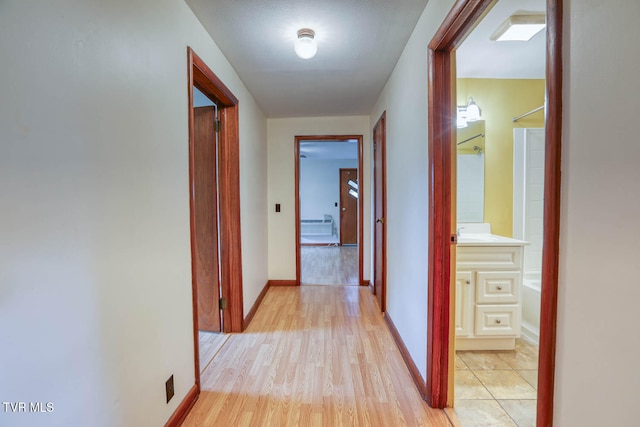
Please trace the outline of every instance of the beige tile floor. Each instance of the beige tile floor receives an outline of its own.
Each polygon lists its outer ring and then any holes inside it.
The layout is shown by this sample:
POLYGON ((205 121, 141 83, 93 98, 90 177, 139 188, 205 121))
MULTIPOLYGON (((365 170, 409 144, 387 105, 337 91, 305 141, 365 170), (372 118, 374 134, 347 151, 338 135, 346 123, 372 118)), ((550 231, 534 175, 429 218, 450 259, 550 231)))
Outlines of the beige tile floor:
POLYGON ((504 426, 531 427, 535 426, 537 386, 538 347, 522 340, 517 340, 515 351, 457 351, 455 359, 455 392, 454 411, 463 427, 495 427, 504 426))

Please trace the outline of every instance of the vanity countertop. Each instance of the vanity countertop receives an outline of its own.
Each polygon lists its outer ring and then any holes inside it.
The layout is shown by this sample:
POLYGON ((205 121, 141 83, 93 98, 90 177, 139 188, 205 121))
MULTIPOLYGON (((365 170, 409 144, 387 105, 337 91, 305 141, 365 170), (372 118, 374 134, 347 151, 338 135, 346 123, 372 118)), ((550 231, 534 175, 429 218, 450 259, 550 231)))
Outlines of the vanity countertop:
POLYGON ((457 246, 523 246, 528 245, 528 242, 494 234, 481 234, 461 233, 457 239, 457 246))

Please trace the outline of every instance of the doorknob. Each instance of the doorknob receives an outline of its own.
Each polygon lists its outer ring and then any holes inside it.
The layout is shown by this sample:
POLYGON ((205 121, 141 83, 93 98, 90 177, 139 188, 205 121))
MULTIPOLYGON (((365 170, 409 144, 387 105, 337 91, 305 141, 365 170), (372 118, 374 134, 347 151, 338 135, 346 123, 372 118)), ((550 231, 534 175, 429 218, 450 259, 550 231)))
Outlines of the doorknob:
POLYGON ((384 224, 385 221, 384 218, 377 218, 376 221, 376 223, 380 223, 384 224))
POLYGON ((345 209, 343 206, 342 211, 346 211, 346 207, 345 209))

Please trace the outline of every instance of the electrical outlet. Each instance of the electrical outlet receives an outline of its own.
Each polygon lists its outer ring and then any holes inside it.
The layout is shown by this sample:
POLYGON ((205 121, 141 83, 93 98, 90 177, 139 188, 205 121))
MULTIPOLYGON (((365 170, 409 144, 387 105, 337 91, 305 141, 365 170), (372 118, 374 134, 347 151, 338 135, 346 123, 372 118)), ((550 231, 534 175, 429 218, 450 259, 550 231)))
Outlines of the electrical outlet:
POLYGON ((174 395, 174 379, 172 374, 168 380, 167 380, 165 384, 166 398, 166 402, 168 403, 174 395))

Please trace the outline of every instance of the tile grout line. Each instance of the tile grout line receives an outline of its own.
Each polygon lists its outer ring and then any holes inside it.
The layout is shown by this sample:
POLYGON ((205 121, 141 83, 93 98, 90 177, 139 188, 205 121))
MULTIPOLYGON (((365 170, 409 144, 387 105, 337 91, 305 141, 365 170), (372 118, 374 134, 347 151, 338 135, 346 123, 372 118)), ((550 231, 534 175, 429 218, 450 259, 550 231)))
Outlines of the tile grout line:
POLYGON ((497 400, 493 394, 487 387, 481 379, 476 375, 476 371, 475 370, 471 370, 471 371, 474 376, 480 383, 487 392, 489 393, 493 400, 497 400))
MULTIPOLYGON (((518 422, 513 418, 509 412, 502 404, 497 398, 496 401, 498 404, 512 421, 513 421, 516 426, 519 426, 518 422)), ((501 399, 504 400, 510 400, 508 399, 501 399)))
MULTIPOLYGON (((478 371, 489 371, 493 372, 498 371, 509 371, 516 372, 518 377, 537 392, 537 388, 522 375, 520 371, 525 369, 516 369, 509 361, 504 359, 501 353, 497 353, 497 355, 502 362, 509 368, 505 369, 472 369, 468 363, 456 352, 456 357, 459 357, 462 362, 488 393, 491 397, 491 399, 461 399, 459 400, 489 401, 494 400, 501 409, 516 426, 520 426, 517 421, 500 401, 501 400, 507 401, 514 400, 532 400, 537 401, 537 399, 499 399, 494 395, 480 378, 478 375, 478 371)), ((455 400, 455 392, 454 394, 454 402, 455 400)), ((478 352, 481 354, 484 352, 478 352)))

